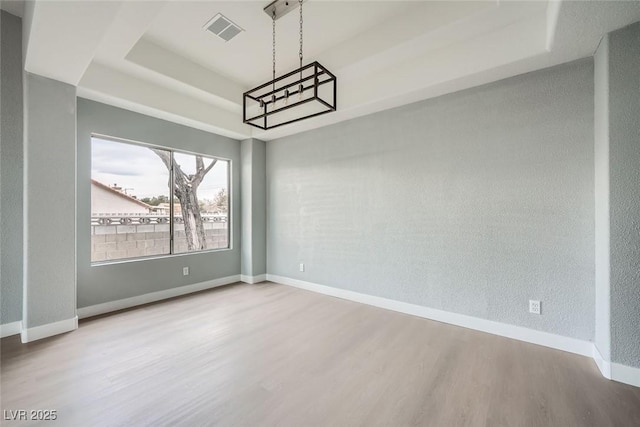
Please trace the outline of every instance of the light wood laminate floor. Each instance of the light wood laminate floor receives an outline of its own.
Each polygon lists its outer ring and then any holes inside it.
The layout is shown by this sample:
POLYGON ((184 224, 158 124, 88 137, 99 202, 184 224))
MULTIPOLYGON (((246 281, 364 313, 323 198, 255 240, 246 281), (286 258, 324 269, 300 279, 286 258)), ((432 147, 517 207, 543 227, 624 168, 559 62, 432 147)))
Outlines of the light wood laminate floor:
MULTIPOLYGON (((57 409, 59 420, 39 425, 88 426, 405 426, 640 426, 640 389, 604 379, 591 359, 580 356, 271 283, 256 285, 233 285, 80 322, 78 331, 23 345, 16 336, 1 340, 1 409, 57 409)), ((2 421, 7 427, 21 423, 2 421)))

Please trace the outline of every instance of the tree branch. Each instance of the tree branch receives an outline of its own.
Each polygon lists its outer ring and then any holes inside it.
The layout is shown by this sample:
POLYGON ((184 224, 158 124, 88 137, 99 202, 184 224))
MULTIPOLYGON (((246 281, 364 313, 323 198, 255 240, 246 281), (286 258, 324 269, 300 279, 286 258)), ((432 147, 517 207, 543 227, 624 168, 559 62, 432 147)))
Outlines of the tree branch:
POLYGON ((205 169, 203 173, 202 172, 203 178, 213 167, 217 163, 217 159, 213 159, 210 165, 205 169))
POLYGON ((202 156, 196 156, 196 164, 197 168, 196 173, 191 180, 192 186, 197 188, 204 178, 207 173, 214 167, 217 162, 217 159, 212 159, 212 161, 205 169, 204 162, 202 156))
POLYGON ((167 168, 169 171, 171 168, 171 160, 170 153, 163 150, 161 150, 150 148, 150 150, 156 154, 160 158, 167 168))
MULTIPOLYGON (((183 195, 182 188, 187 186, 190 182, 186 175, 182 170, 179 164, 173 158, 173 169, 174 185, 173 192, 174 190, 174 195, 180 199, 183 195)), ((158 149, 150 148, 150 150, 156 154, 160 158, 167 168, 167 170, 171 171, 172 159, 172 154, 167 151, 158 149)))

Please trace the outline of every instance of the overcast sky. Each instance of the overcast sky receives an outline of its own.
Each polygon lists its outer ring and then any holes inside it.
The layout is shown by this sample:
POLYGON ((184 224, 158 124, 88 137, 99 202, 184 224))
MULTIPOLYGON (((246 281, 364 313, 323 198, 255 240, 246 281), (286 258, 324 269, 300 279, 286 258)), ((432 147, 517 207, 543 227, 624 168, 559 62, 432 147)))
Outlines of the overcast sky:
MULTIPOLYGON (((108 186, 116 184, 126 190, 127 194, 140 198, 164 195, 169 196, 168 182, 169 174, 167 169, 158 156, 148 148, 142 146, 117 142, 92 137, 92 178, 108 186)), ((212 199, 219 190, 227 186, 227 174, 228 162, 219 160, 212 170, 208 172, 198 190, 198 199, 212 199)), ((195 155, 176 153, 175 160, 186 174, 195 172, 195 155)), ((205 157, 205 167, 212 161, 205 157)))

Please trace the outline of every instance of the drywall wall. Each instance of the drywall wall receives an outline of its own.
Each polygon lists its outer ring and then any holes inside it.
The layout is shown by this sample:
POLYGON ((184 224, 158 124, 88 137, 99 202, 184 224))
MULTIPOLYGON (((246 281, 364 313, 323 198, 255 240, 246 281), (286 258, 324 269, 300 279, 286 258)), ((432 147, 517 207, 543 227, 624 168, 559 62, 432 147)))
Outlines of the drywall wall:
POLYGON ((266 149, 265 142, 255 139, 248 139, 241 142, 241 151, 242 165, 241 169, 242 215, 242 251, 241 274, 248 276, 256 276, 266 274, 266 149))
POLYGON ((251 194, 252 172, 252 139, 241 140, 241 275, 252 275, 252 235, 251 212, 251 204, 252 198, 251 194))
POLYGON ((629 366, 640 368, 640 22, 623 29, 610 33, 608 37, 609 59, 609 120, 610 174, 611 298, 611 339, 612 361, 629 366))
POLYGON ((78 167, 78 307, 85 307, 211 280, 240 274, 240 143, 235 140, 110 106, 79 98, 78 103, 77 147, 78 167), (231 160, 231 249, 91 266, 90 259, 90 188, 91 166, 91 133, 104 135, 224 158, 231 160), (190 267, 190 275, 182 276, 183 267, 190 267))
POLYGON ((51 323, 73 319, 76 311, 76 220, 75 197, 76 165, 75 151, 76 125, 76 94, 73 86, 31 74, 26 74, 25 102, 24 183, 24 293, 23 322, 26 329, 51 323))
POLYGON ((266 274, 267 270, 266 261, 266 199, 266 145, 264 141, 252 139, 252 216, 253 244, 252 271, 254 276, 259 275, 266 274))
POLYGON ((594 337, 594 115, 593 60, 586 59, 387 111, 267 143, 267 261, 268 273, 588 340, 594 337), (528 299, 542 300, 542 316, 528 313, 528 299), (297 267, 304 262, 304 273, 297 267))
POLYGON ((4 324, 22 320, 23 269, 23 236, 22 232, 23 224, 23 195, 23 95, 22 72, 22 31, 20 18, 1 10, 0 15, 0 127, 0 202, 1 206, 0 223, 0 290, 1 296, 0 323, 4 324))
POLYGON ((609 214, 609 70, 608 35, 605 35, 594 56, 594 111, 595 169, 594 173, 595 193, 595 332, 594 342, 604 360, 610 361, 610 247, 609 214))

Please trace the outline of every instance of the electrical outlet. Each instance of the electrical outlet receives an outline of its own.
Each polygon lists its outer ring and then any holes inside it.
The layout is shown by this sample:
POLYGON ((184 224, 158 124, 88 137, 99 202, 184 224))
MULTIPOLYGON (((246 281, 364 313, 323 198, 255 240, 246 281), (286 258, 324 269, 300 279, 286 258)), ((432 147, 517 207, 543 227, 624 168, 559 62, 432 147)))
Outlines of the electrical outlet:
POLYGON ((183 276, 188 276, 189 274, 189 267, 183 267, 183 276))
POLYGON ((306 271, 305 270, 305 268, 304 263, 300 263, 299 267, 299 271, 302 272, 306 271))
POLYGON ((529 300, 529 309, 530 313, 537 314, 541 314, 541 302, 538 300, 529 300))

